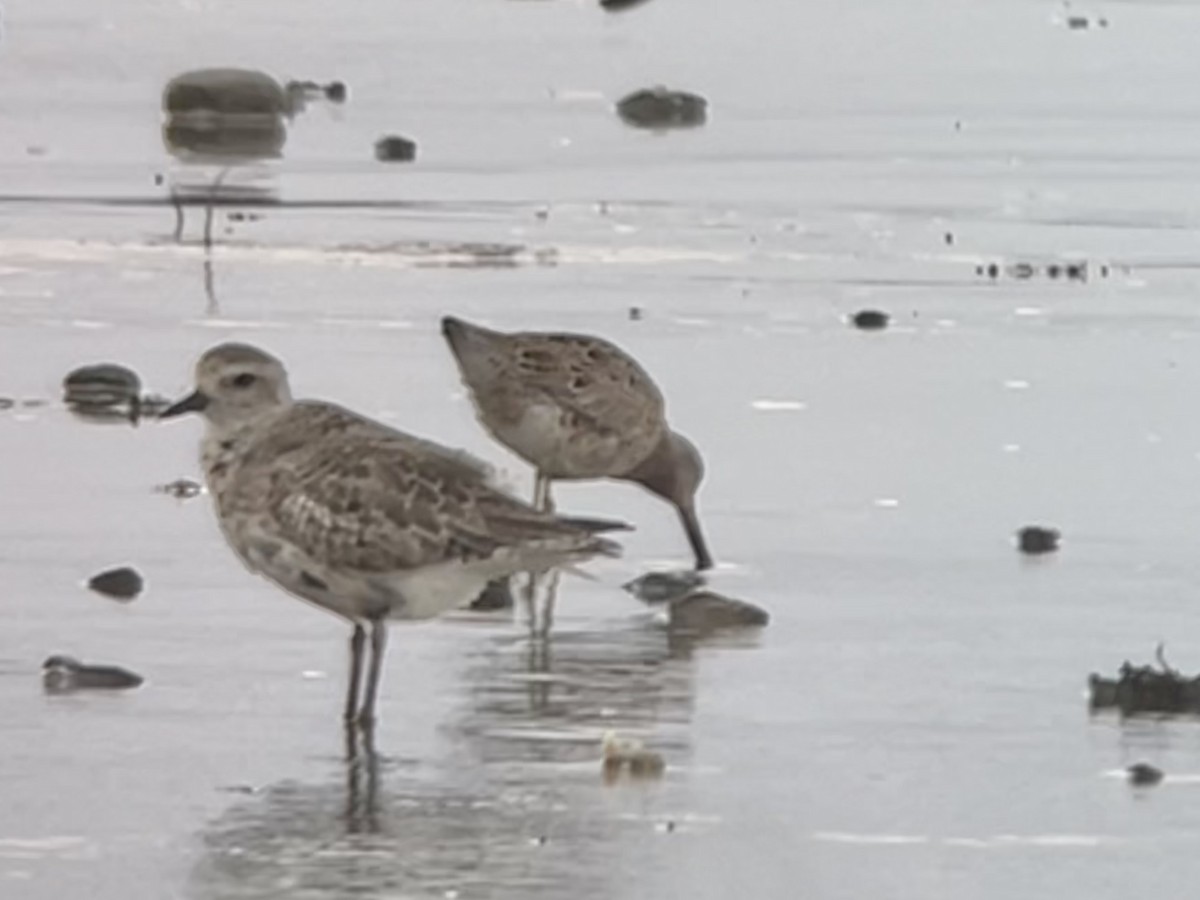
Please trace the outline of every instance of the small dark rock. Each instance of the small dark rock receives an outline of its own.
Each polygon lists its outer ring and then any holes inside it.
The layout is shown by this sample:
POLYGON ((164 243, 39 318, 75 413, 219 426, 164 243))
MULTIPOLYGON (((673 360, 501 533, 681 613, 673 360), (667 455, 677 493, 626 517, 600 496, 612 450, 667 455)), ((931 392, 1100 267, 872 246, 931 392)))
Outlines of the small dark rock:
POLYGON ((616 107, 619 117, 628 125, 633 127, 655 129, 688 128, 703 126, 707 119, 707 101, 699 95, 668 89, 664 85, 631 93, 618 102, 616 107))
POLYGON ((325 85, 323 91, 326 98, 331 102, 339 104, 344 103, 348 96, 348 89, 344 82, 335 80, 325 85))
POLYGON ((649 0, 600 0, 600 7, 609 12, 617 12, 624 11, 639 6, 649 0))
POLYGON ((139 376, 128 368, 114 364, 106 363, 81 367, 70 372, 63 381, 64 400, 69 406, 101 408, 136 405, 142 385, 139 376))
POLYGON ((764 610, 747 602, 727 597, 708 591, 697 591, 672 601, 669 606, 669 627, 672 631, 696 634, 704 634, 719 630, 748 627, 762 627, 769 623, 769 614, 764 610))
POLYGON ((121 567, 97 574, 88 581, 88 587, 92 590, 105 596, 121 600, 132 600, 140 594, 144 586, 144 582, 140 574, 131 567, 121 567))
POLYGON ((0 410, 7 410, 13 408, 15 405, 15 399, 4 397, 0 397, 0 410))
POLYGON ((649 604, 663 603, 682 597, 705 584, 705 576, 694 570, 681 570, 672 572, 651 572, 630 581, 622 585, 623 589, 638 599, 649 604))
POLYGON ((986 267, 986 273, 989 278, 994 279, 998 278, 1000 271, 998 264, 992 263, 986 267))
POLYGON ((1011 277, 1021 280, 1026 280, 1033 277, 1036 270, 1032 264, 1025 262, 1020 262, 1011 266, 1009 270, 1011 277))
POLYGON ((156 487, 155 491, 180 499, 189 499, 199 495, 202 491, 202 486, 193 480, 185 478, 180 478, 176 480, 156 487))
POLYGON ((410 162, 415 160, 417 151, 417 144, 412 140, 396 135, 387 135, 377 140, 374 146, 374 150, 376 159, 383 162, 410 162))
POLYGON ((1065 264, 1065 274, 1068 279, 1079 281, 1087 281, 1088 267, 1086 262, 1073 262, 1065 264))
POLYGON ((77 690, 94 689, 127 689, 136 687, 142 684, 144 680, 141 676, 119 667, 86 665, 67 655, 55 655, 48 658, 43 665, 43 687, 47 693, 65 693, 77 690))
POLYGON ((1057 264, 1049 264, 1046 269, 1046 274, 1051 280, 1059 278, 1062 273, 1062 267, 1057 264))
POLYGON ((1061 533, 1056 529, 1037 526, 1026 526, 1018 531, 1018 546, 1021 552, 1026 554, 1035 555, 1050 553, 1058 550, 1061 533))
POLYGON ((1140 762, 1129 766, 1126 770, 1131 784, 1137 786, 1151 786, 1159 784, 1164 778, 1163 771, 1147 763, 1140 762))
POLYGON ((1074 30, 1086 30, 1090 25, 1090 21, 1086 16, 1072 15, 1067 18, 1066 23, 1069 29, 1074 30))
POLYGON ((944 243, 948 246, 954 245, 954 237, 953 233, 949 232, 945 232, 943 236, 944 243))
POLYGON ((469 606, 469 609, 476 611, 492 611, 512 608, 514 604, 511 588, 510 579, 502 578, 491 581, 469 606))
POLYGON ((850 321, 853 326, 861 330, 883 330, 889 325, 889 317, 887 313, 877 310, 862 310, 850 315, 850 321))
POLYGON ((628 313, 628 318, 632 321, 640 321, 643 317, 643 311, 640 307, 634 306, 629 308, 628 313))

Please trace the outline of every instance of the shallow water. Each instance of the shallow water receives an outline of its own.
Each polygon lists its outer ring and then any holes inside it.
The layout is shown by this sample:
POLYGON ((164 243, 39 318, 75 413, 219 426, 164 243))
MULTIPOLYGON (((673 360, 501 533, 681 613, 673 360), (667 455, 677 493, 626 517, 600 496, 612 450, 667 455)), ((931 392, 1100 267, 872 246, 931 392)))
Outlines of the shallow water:
POLYGON ((1111 3, 1073 10, 1109 24, 1071 31, 1058 4, 994 1, 758 3, 752 12, 656 0, 618 16, 570 2, 360 2, 350 11, 310 2, 8 0, 0 49, 0 391, 0 520, 5 626, 0 637, 0 898, 190 898, 795 896, 823 898, 1183 895, 1197 874, 1197 724, 1087 717, 1085 675, 1149 659, 1159 639, 1180 669, 1200 670, 1194 619, 1200 448, 1196 214, 1200 168, 1194 3, 1111 3), (346 766, 338 718, 347 638, 342 625, 243 573, 220 540, 205 496, 181 503, 152 489, 196 470, 197 421, 105 427, 76 420, 57 404, 63 374, 84 362, 123 361, 163 395, 184 390, 194 355, 222 339, 258 341, 288 361, 298 393, 327 397, 499 462, 523 492, 530 477, 476 426, 436 327, 446 311, 506 328, 557 327, 601 333, 632 349, 666 389, 673 421, 706 451, 702 517, 720 563, 713 586, 769 608, 773 622, 756 638, 681 647, 618 585, 651 567, 683 564, 688 551, 671 512, 635 489, 606 484, 559 488, 560 507, 636 521, 624 560, 589 566, 599 580, 564 579, 549 643, 530 642, 518 617, 464 615, 393 631, 373 773, 346 766), (160 86, 181 68, 247 63, 286 77, 346 80, 352 99, 340 112, 315 107, 296 123, 274 181, 284 204, 243 222, 219 212, 213 253, 197 245, 202 215, 190 210, 184 246, 152 175, 170 168, 157 131, 160 86), (705 129, 658 136, 624 129, 608 104, 659 80, 710 98, 705 129), (43 697, 37 667, 55 651, 130 667, 148 682, 130 695, 43 697), (599 740, 607 729, 642 738, 668 760, 661 782, 603 784, 599 740), (90 574, 129 562, 147 577, 145 595, 120 606, 84 590, 90 574), (1052 559, 1018 558, 1011 534, 1031 522, 1061 527, 1065 547, 1052 559), (370 145, 387 130, 413 135, 422 147, 415 167, 376 165, 370 145), (1132 792, 1116 770, 1144 758, 1169 773, 1158 789, 1132 792), (849 330, 843 317, 865 306, 890 311, 894 326, 881 334, 849 330), (1047 263, 1087 260, 1087 282, 1045 277, 1047 263), (1004 274, 1019 261, 1040 267, 1033 279, 1004 274))

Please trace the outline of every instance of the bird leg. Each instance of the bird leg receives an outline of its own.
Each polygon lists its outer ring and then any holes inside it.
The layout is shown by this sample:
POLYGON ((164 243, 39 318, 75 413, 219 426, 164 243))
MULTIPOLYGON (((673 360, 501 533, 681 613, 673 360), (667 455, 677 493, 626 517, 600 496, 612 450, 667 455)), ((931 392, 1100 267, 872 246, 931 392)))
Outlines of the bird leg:
POLYGON ((561 572, 556 568, 546 576, 546 594, 544 603, 540 633, 543 638, 547 637, 553 622, 554 609, 561 572))
POLYGON ((349 683, 344 714, 344 720, 348 723, 353 721, 357 710, 360 684, 362 675, 362 658, 365 639, 365 630, 361 625, 356 623, 350 641, 351 662, 349 683))
POLYGON ((382 668, 383 658, 386 650, 387 624, 382 618, 372 621, 371 646, 372 650, 368 673, 365 697, 358 717, 359 727, 368 727, 373 724, 375 717, 374 712, 382 668))

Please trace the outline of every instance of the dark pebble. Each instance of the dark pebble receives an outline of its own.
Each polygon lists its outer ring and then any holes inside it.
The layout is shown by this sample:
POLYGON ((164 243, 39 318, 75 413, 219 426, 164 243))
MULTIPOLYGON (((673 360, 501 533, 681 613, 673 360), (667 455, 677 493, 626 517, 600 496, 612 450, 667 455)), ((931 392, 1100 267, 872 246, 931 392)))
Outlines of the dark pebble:
POLYGON ((1152 786, 1161 782, 1165 774, 1159 769, 1147 763, 1136 763, 1127 768, 1130 783, 1137 786, 1152 786))
POLYGON ((414 141, 400 136, 388 135, 377 140, 374 146, 376 159, 383 162, 408 162, 416 160, 417 146, 414 141))
POLYGON ((636 91, 628 95, 617 103, 616 111, 624 123, 633 127, 655 129, 688 128, 703 126, 707 119, 707 101, 699 95, 658 86, 653 88, 636 91))
POLYGON ((140 594, 144 587, 144 582, 140 574, 135 570, 129 567, 121 567, 97 574, 89 580, 88 587, 92 590, 105 596, 122 600, 132 600, 140 594))
POLYGON ((994 279, 998 278, 1000 271, 999 266, 995 263, 987 265, 986 272, 989 278, 994 279))
POLYGON ((950 232, 946 232, 943 237, 945 244, 949 246, 954 244, 954 235, 950 232))
POLYGON ((764 610, 750 603, 707 591, 697 591, 671 602, 669 606, 669 626, 672 631, 699 634, 725 629, 766 626, 769 621, 769 614, 764 610))
POLYGON ((1035 269, 1032 264, 1025 262, 1013 264, 1009 271, 1011 276, 1020 280, 1026 280, 1032 278, 1035 273, 1035 269))
POLYGON ((139 376, 131 370, 120 365, 105 363, 78 368, 69 373, 63 380, 64 400, 68 405, 86 407, 108 407, 135 403, 140 393, 141 383, 139 376))
POLYGON ((876 310, 861 310, 851 315, 850 320, 852 325, 861 330, 883 330, 889 325, 889 317, 887 313, 876 310))
POLYGON ((4 397, 0 397, 0 410, 7 410, 13 408, 15 405, 15 399, 4 397))
POLYGON ((1058 549, 1061 536, 1059 530, 1037 526, 1025 526, 1018 533, 1018 545, 1021 552, 1026 554, 1035 555, 1050 553, 1058 549))
POLYGON ((156 492, 163 493, 178 499, 189 499, 201 494, 202 486, 193 480, 185 478, 180 479, 155 487, 156 492))
POLYGON ((348 92, 347 87, 344 82, 334 80, 327 84, 323 89, 326 98, 331 102, 340 104, 345 102, 348 96, 348 92))
POLYGON ((648 0, 600 0, 600 7, 609 12, 618 12, 630 9, 648 2, 648 0))
POLYGON ((628 309, 628 318, 632 321, 640 321, 643 317, 643 312, 641 308, 635 306, 628 309))
POLYGON ((1047 266, 1046 271, 1047 276, 1051 279, 1057 279, 1062 273, 1062 268, 1057 264, 1051 264, 1047 266))
POLYGON ((1068 279, 1079 281, 1087 281, 1087 262, 1077 262, 1075 263, 1067 263, 1065 266, 1065 274, 1068 279))
POLYGON ((504 578, 491 581, 469 606, 472 611, 492 611, 512 608, 514 604, 509 578, 504 578))
POLYGON ((55 655, 48 658, 43 665, 43 687, 49 693, 64 693, 77 690, 94 689, 127 689, 139 686, 145 681, 141 676, 129 671, 115 666, 99 665, 87 665, 68 655, 55 655))

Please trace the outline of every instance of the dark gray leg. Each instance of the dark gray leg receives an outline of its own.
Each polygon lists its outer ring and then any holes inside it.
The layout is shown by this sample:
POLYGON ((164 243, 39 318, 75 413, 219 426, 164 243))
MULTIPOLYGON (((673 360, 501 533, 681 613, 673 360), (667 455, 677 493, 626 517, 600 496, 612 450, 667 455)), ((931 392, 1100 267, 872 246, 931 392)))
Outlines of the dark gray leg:
POLYGON ((532 504, 535 509, 541 510, 544 499, 544 493, 548 483, 539 469, 535 474, 535 483, 532 504))
POLYGON ((344 715, 345 722, 353 722, 357 710, 359 694, 359 687, 362 675, 362 658, 365 639, 365 631, 363 627, 356 623, 351 638, 350 645, 351 659, 350 676, 344 715))
POLYGON ((174 234, 174 239, 177 243, 181 241, 184 224, 184 214, 182 204, 180 199, 176 192, 172 188, 171 193, 171 200, 175 211, 176 219, 174 234))
POLYGON ((554 609, 561 571, 555 569, 547 575, 546 595, 544 602, 542 620, 540 628, 540 633, 543 638, 548 635, 553 622, 554 609))
POLYGON ((372 651, 368 674, 365 698, 358 719, 360 725, 369 725, 375 721, 375 707, 384 654, 386 650, 387 628, 386 620, 375 620, 372 624, 371 643, 372 651))

